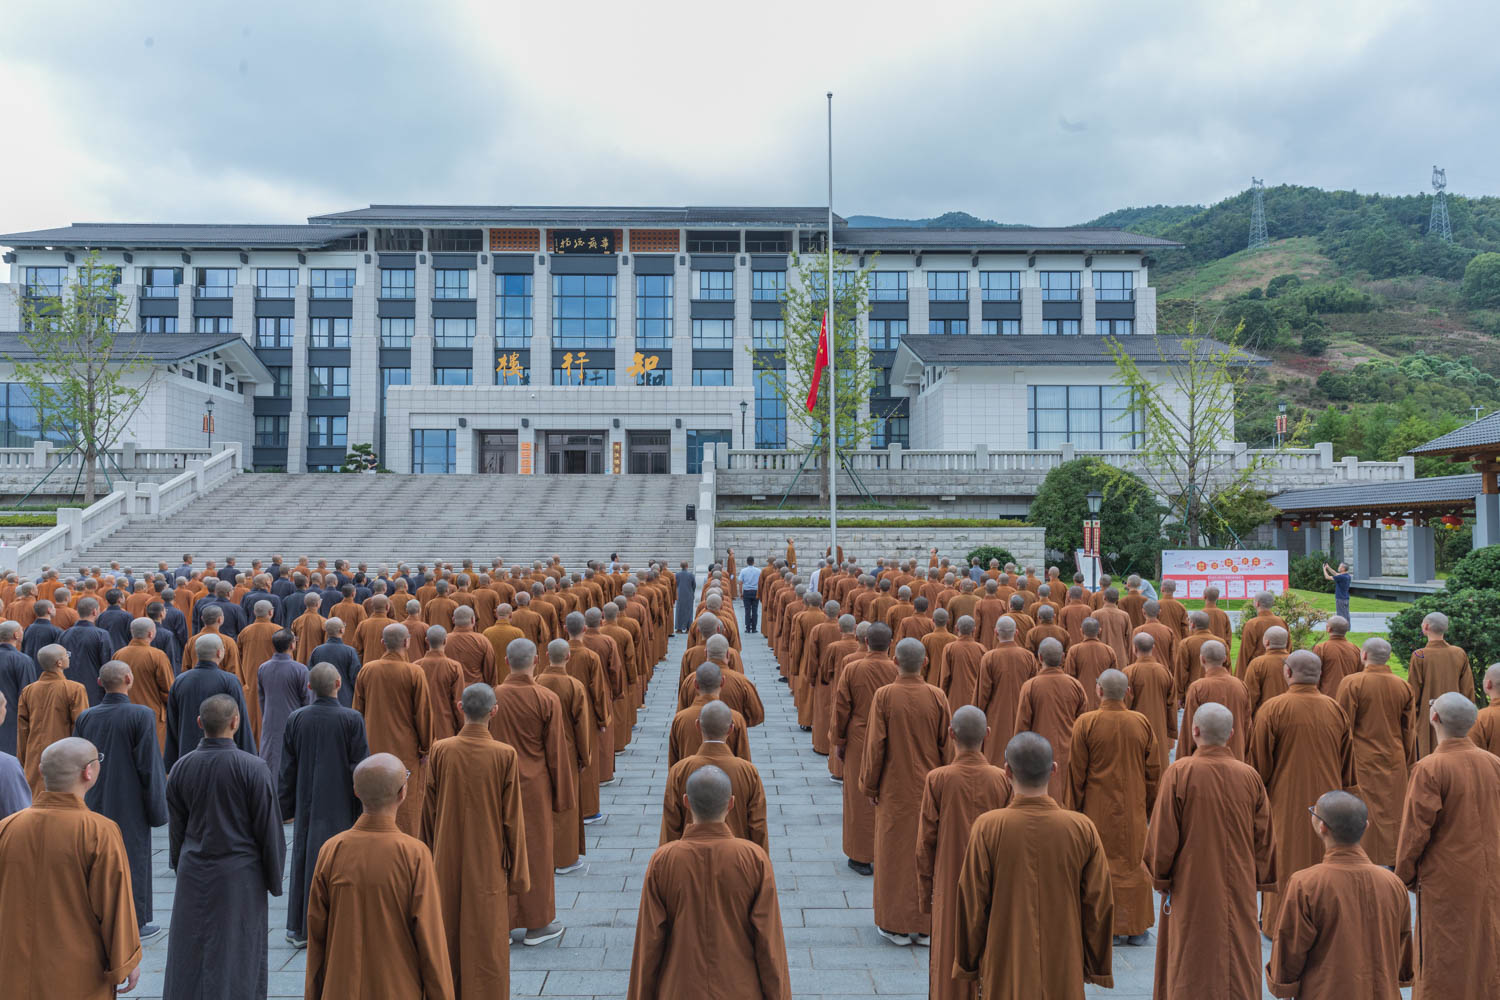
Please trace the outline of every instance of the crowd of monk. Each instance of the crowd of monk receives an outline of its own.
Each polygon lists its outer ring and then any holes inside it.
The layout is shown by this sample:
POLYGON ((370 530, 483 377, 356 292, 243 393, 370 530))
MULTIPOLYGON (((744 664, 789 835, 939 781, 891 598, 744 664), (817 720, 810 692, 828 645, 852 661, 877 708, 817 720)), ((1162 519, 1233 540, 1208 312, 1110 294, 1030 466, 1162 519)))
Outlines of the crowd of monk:
MULTIPOLYGON (((117 566, 0 585, 0 958, 9 997, 109 997, 136 987, 144 943, 167 933, 166 997, 265 997, 268 949, 268 897, 288 893, 286 940, 307 950, 306 997, 508 997, 510 949, 560 938, 553 878, 580 868, 615 762, 640 729, 646 691, 675 631, 686 634, 669 732, 660 844, 646 865, 627 995, 790 998, 791 984, 769 848, 766 795, 747 736, 767 715, 742 659, 745 633, 763 633, 809 740, 843 790, 843 850, 850 868, 873 879, 873 924, 890 945, 928 947, 932 997, 1082 997, 1085 983, 1112 987, 1113 948, 1144 944, 1157 927, 1155 997, 1182 998, 1284 996, 1394 997, 1414 981, 1418 998, 1500 996, 1500 977, 1480 944, 1500 928, 1500 903, 1486 889, 1500 847, 1500 708, 1475 709, 1473 675, 1441 615, 1428 615, 1405 681, 1392 673, 1384 639, 1353 646, 1339 617, 1312 650, 1296 650, 1268 595, 1258 595, 1231 670, 1229 618, 1210 589, 1203 610, 1187 611, 1167 582, 1155 599, 1131 576, 1124 591, 1006 567, 879 559, 865 567, 831 552, 808 573, 789 544, 785 557, 738 567, 732 549, 701 588, 693 572, 598 561, 571 573, 557 561, 355 568, 345 563, 164 564, 140 577, 117 566), (175 882, 169 933, 152 924, 151 829, 166 825, 175 882), (1406 889, 1418 892, 1415 935, 1406 889)), ((1483 685, 1500 698, 1500 665, 1483 685)))

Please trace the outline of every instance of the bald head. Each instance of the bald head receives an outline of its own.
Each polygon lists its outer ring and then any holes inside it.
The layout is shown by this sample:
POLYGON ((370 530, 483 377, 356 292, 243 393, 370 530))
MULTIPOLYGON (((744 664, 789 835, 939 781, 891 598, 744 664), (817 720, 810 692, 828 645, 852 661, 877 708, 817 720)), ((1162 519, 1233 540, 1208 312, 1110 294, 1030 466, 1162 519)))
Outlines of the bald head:
POLYGON ((394 623, 384 627, 381 634, 382 644, 385 649, 392 652, 405 649, 409 640, 409 632, 405 625, 394 623))
POLYGON ((1227 650, 1224 644, 1218 640, 1208 640, 1201 645, 1199 652, 1200 659, 1205 666, 1211 665, 1223 667, 1227 661, 1227 650))
POLYGON ((1210 618, 1206 611, 1200 610, 1194 610, 1189 613, 1188 617, 1190 625, 1193 629, 1201 631, 1209 629, 1211 623, 1210 618))
POLYGON ((1134 635, 1132 642, 1133 648, 1138 656, 1149 656, 1153 651, 1155 644, 1154 637, 1149 633, 1145 632, 1141 632, 1134 635))
POLYGON ((1085 618, 1082 622, 1080 627, 1083 634, 1086 638, 1097 638, 1100 632, 1101 626, 1099 621, 1095 618, 1091 616, 1085 618))
POLYGON ((1265 646, 1268 650, 1285 650, 1289 644, 1289 635, 1288 630, 1279 626, 1271 626, 1264 631, 1263 638, 1265 646))
POLYGON ((885 623, 876 622, 871 625, 866 638, 867 644, 872 651, 881 652, 889 650, 892 639, 892 631, 885 623))
POLYGON ((391 809, 401 801, 407 780, 406 768, 399 758, 389 753, 379 753, 368 756, 355 767, 353 777, 354 792, 367 810, 391 809))
POLYGON ((837 619, 841 634, 852 634, 855 630, 857 624, 856 620, 852 614, 843 614, 837 619))
POLYGON ((958 709, 953 715, 951 726, 955 740, 961 749, 973 751, 981 749, 988 730, 988 722, 984 711, 973 705, 967 705, 958 709))
POLYGON ((1233 712, 1221 703, 1207 702, 1198 707, 1192 718, 1192 724, 1195 728, 1195 740, 1200 745, 1222 746, 1227 744, 1233 732, 1233 712))
POLYGON ((131 668, 125 663, 118 660, 111 660, 102 665, 99 670, 98 679, 100 687, 107 693, 115 693, 123 691, 128 687, 132 680, 131 668))
POLYGON ((1346 635, 1349 630, 1349 621, 1343 617, 1338 615, 1334 615, 1327 620, 1326 629, 1329 635, 1337 637, 1342 637, 1346 635))
POLYGON ((238 707, 234 698, 226 694, 215 694, 204 700, 199 707, 198 720, 206 738, 224 738, 234 731, 239 720, 238 707))
POLYGON ((1368 810, 1366 804, 1355 796, 1336 789, 1321 796, 1314 807, 1314 814, 1326 836, 1339 846, 1354 846, 1360 843, 1368 823, 1368 810))
POLYGON ((334 665, 325 662, 316 664, 309 672, 308 683, 309 688, 319 697, 331 697, 335 695, 341 683, 341 679, 337 669, 334 665))
POLYGON ((481 724, 487 722, 496 704, 496 696, 493 686, 481 681, 468 686, 462 691, 461 704, 466 723, 481 724))
POLYGON ((1322 663, 1320 657, 1308 650, 1298 650, 1290 654, 1285 662, 1284 668, 1290 678, 1290 683, 1297 684, 1317 684, 1321 678, 1322 672, 1322 663))
POLYGON ((577 612, 571 612, 566 616, 565 623, 565 629, 570 637, 578 637, 585 631, 586 625, 585 620, 583 615, 577 612))
POLYGON ((1037 649, 1037 657, 1045 667, 1057 667, 1061 665, 1065 651, 1060 641, 1055 638, 1049 637, 1042 640, 1037 649))
POLYGON ((1035 794, 1046 789, 1053 767, 1053 750, 1046 738, 1034 732, 1026 731, 1014 735, 1005 749, 1005 760, 1016 786, 1023 792, 1035 794))
POLYGON ((461 605, 454 610, 452 616, 455 628, 472 626, 475 620, 475 615, 474 610, 470 607, 461 605))
POLYGON ((698 690, 705 694, 716 694, 722 688, 722 671, 719 665, 709 661, 700 665, 695 672, 695 682, 698 690))
POLYGON ((1124 671, 1111 668, 1102 673, 1094 683, 1098 686, 1100 695, 1107 701, 1124 701, 1126 696, 1130 693, 1130 679, 1126 677, 1124 671))
POLYGON ((998 640, 1007 642, 1013 640, 1017 631, 1017 624, 1014 619, 1007 615, 999 618, 996 623, 995 630, 998 640))
POLYGON ((721 742, 727 739, 732 723, 732 711, 728 705, 719 700, 708 702, 700 711, 698 722, 704 741, 721 742))
POLYGON ((568 660, 570 653, 570 647, 566 639, 553 639, 546 646, 547 657, 550 664, 563 664, 568 660))
POLYGON ((1379 637, 1372 637, 1365 640, 1361 647, 1362 657, 1366 663, 1381 665, 1388 663, 1391 653, 1391 647, 1388 641, 1379 637))
POLYGON ((216 634, 200 634, 194 642, 194 652, 198 661, 217 661, 223 650, 223 643, 221 637, 216 634))
POLYGON ((896 646, 894 656, 898 669, 903 675, 914 675, 920 671, 926 659, 926 651, 921 641, 915 638, 908 637, 900 641, 896 646))
POLYGON ((1446 739, 1454 739, 1467 736, 1477 720, 1477 709, 1472 700, 1455 691, 1443 694, 1432 702, 1431 718, 1440 736, 1446 739))
POLYGON ((535 663, 537 652, 536 645, 530 640, 523 638, 516 638, 511 640, 506 649, 506 660, 511 673, 524 673, 530 671, 535 663))
POLYGON ((46 791, 81 795, 97 780, 98 749, 88 740, 76 737, 66 737, 50 744, 42 752, 40 759, 40 770, 46 791))
POLYGON ((732 784, 724 771, 714 765, 706 765, 695 771, 688 779, 685 790, 686 801, 696 823, 721 822, 727 813, 732 799, 732 784))

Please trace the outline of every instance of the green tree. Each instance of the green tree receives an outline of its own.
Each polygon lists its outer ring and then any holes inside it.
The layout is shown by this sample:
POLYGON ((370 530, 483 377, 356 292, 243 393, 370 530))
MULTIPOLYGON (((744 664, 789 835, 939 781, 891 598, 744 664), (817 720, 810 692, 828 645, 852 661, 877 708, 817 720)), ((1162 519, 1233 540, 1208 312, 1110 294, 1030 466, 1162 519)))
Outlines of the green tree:
POLYGON ((1468 263, 1464 269, 1462 283, 1462 292, 1465 302, 1472 308, 1500 308, 1500 253, 1490 252, 1476 255, 1468 263))
POLYGON ((1033 525, 1044 527, 1046 549, 1056 552, 1063 565, 1073 563, 1075 551, 1083 546, 1082 521, 1087 512, 1087 494, 1099 490, 1106 498, 1101 519, 1102 555, 1106 570, 1119 574, 1135 572, 1144 576, 1154 575, 1161 544, 1161 527, 1164 510, 1143 480, 1094 458, 1081 458, 1059 465, 1047 474, 1030 508, 1028 519, 1033 525))
POLYGON ((126 423, 141 405, 155 374, 140 350, 139 338, 127 333, 132 305, 118 293, 118 268, 101 264, 96 250, 81 260, 75 277, 53 295, 21 295, 20 300, 22 358, 11 358, 15 379, 26 387, 35 406, 43 433, 59 432, 67 436, 69 445, 83 457, 84 503, 91 504, 97 499, 97 465, 119 438, 126 423))

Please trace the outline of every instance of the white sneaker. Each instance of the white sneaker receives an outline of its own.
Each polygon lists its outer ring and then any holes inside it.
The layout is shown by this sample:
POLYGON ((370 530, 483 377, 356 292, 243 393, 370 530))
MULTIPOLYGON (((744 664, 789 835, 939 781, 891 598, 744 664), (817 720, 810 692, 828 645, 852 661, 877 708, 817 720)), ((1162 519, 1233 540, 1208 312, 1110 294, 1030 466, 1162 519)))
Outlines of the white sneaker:
POLYGON ((558 938, 564 933, 564 926, 560 923, 555 921, 540 929, 526 931, 522 943, 526 946, 537 946, 558 938))
POLYGON ((592 825, 598 823, 604 823, 607 819, 607 814, 600 813, 590 817, 584 818, 582 822, 586 825, 592 825))
POLYGON ((584 868, 586 864, 584 861, 580 860, 571 865, 554 868, 555 875, 565 875, 570 874, 584 868))
POLYGON ((923 934, 909 934, 909 941, 914 945, 925 947, 930 947, 930 936, 923 934))
POLYGON ((896 946, 905 947, 909 946, 912 942, 908 935, 895 933, 878 927, 877 924, 877 930, 878 934, 896 946))

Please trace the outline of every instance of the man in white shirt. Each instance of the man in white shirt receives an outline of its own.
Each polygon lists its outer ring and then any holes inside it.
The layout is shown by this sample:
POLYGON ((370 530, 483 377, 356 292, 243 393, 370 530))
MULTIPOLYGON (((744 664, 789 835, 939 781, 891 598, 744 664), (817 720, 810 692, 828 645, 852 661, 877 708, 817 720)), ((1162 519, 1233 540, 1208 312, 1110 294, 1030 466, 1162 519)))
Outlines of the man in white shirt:
POLYGON ((744 619, 745 631, 756 632, 758 620, 758 596, 757 591, 761 570, 755 566, 755 558, 750 556, 746 558, 746 564, 738 573, 744 607, 744 619))

